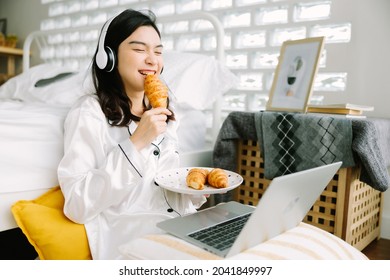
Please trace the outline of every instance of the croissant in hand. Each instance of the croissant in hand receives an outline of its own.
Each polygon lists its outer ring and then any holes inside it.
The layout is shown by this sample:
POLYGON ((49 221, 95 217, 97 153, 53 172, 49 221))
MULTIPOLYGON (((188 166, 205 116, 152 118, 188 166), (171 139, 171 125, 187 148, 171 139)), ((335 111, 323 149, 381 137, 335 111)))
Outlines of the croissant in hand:
POLYGON ((150 103, 153 108, 162 107, 167 108, 168 88, 156 75, 155 75, 150 74, 145 77, 144 86, 145 95, 146 95, 150 103))
POLYGON ((186 185, 190 187, 197 190, 201 190, 203 189, 205 184, 206 184, 208 173, 209 173, 207 169, 195 168, 193 168, 189 170, 189 171, 186 178, 186 185))
POLYGON ((215 168, 209 172, 207 179, 209 185, 216 188, 224 188, 228 186, 228 177, 226 172, 222 169, 218 168, 215 168))

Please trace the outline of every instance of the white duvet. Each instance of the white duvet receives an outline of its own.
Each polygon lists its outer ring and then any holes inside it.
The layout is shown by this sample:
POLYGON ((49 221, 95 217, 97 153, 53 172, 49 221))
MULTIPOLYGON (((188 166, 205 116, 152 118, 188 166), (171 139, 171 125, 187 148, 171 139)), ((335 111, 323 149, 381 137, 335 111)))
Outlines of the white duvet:
POLYGON ((0 173, 1 171, 0 193, 27 191, 52 187, 58 184, 56 168, 63 154, 63 122, 69 108, 54 106, 42 103, 26 103, 18 101, 4 100, 0 104, 0 173))
POLYGON ((52 106, 42 103, 25 103, 20 101, 10 100, 0 100, 0 196, 1 200, 0 207, 0 231, 17 227, 11 213, 10 208, 17 200, 28 200, 33 199, 44 193, 48 189, 54 186, 58 185, 57 172, 57 166, 62 157, 63 151, 63 122, 69 108, 52 106))

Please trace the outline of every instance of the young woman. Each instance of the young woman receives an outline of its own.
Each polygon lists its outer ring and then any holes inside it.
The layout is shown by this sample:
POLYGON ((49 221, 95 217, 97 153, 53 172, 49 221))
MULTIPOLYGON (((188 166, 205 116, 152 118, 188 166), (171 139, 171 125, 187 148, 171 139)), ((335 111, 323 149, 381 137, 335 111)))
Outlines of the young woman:
POLYGON ((145 13, 132 10, 126 10, 106 23, 102 30, 92 66, 92 72, 96 94, 83 96, 71 109, 65 122, 65 137, 64 156, 58 168, 59 181, 65 198, 64 213, 73 221, 85 225, 91 252, 94 259, 121 259, 118 247, 134 238, 147 234, 160 232, 155 223, 168 218, 193 212, 205 202, 205 197, 185 195, 166 191, 154 183, 154 176, 161 171, 178 167, 179 161, 176 130, 177 124, 170 108, 149 108, 144 92, 144 78, 150 73, 159 75, 163 68, 162 44, 159 31, 155 23, 155 17, 151 12, 145 13))

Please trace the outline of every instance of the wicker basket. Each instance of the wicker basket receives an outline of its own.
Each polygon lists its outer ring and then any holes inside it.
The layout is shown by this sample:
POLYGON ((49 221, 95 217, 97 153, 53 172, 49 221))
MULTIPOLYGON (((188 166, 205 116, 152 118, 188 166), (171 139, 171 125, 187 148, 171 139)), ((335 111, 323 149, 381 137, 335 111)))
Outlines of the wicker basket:
MULTIPOLYGON (((341 238, 358 249, 361 250, 380 235, 380 227, 382 200, 382 194, 366 184, 359 181, 360 168, 356 167, 352 168, 341 168, 331 181, 303 220, 306 222, 329 232, 341 238)), ((249 140, 240 140, 238 143, 238 172, 243 176, 244 180, 243 184, 234 191, 234 200, 238 201, 245 204, 256 205, 271 181, 264 177, 264 165, 260 153, 260 149, 257 141, 249 140)))

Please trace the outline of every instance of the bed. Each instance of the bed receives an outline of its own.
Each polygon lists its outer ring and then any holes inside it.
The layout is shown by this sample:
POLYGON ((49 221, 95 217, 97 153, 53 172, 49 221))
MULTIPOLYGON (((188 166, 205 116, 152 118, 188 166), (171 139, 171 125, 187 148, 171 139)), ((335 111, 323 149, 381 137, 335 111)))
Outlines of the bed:
MULTIPOLYGON (((57 185, 57 166, 63 152, 63 122, 70 107, 77 98, 92 90, 88 66, 77 69, 65 66, 59 66, 45 61, 33 66, 31 62, 34 58, 34 48, 45 48, 45 42, 43 38, 54 31, 38 31, 30 34, 25 41, 23 62, 24 72, 8 81, 0 87, 0 194, 1 198, 0 211, 0 234, 15 230, 18 226, 10 209, 18 201, 24 201, 30 206, 36 206, 54 209, 58 215, 63 215, 62 211, 63 199, 57 185)), ((202 19, 210 21, 215 31, 217 40, 215 55, 211 56, 173 51, 165 52, 165 64, 163 77, 170 89, 177 116, 180 122, 179 130, 181 166, 211 166, 213 149, 222 121, 222 96, 236 85, 237 79, 224 65, 224 52, 223 45, 224 31, 221 24, 216 17, 208 13, 197 12, 192 14, 176 15, 172 18, 161 17, 159 22, 176 21, 183 19, 202 19), (211 119, 206 117, 211 111, 211 119), (188 95, 189 87, 192 94, 188 95)), ((194 255, 198 258, 214 258, 206 253, 168 235, 149 236, 125 245, 123 249, 124 258, 134 258, 126 254, 145 251, 141 245, 157 247, 157 243, 162 244, 161 255, 155 254, 156 258, 176 258, 191 259, 194 255), (167 246, 175 245, 173 249, 177 251, 177 245, 190 255, 184 256, 180 253, 168 250, 167 246)), ((367 259, 360 252, 342 240, 306 226, 302 225, 297 230, 327 240, 331 246, 337 246, 330 251, 340 250, 348 253, 342 255, 335 253, 342 258, 367 259)), ((61 253, 73 249, 69 242, 64 242, 66 238, 81 235, 85 249, 86 239, 82 225, 71 224, 65 220, 75 231, 60 230, 52 227, 42 232, 61 240, 60 244, 51 244, 61 253)), ((31 235, 26 235, 41 259, 88 259, 88 251, 83 256, 75 255, 85 251, 79 249, 66 255, 47 255, 31 235)), ((292 242, 291 246, 305 250, 311 245, 292 242)), ((40 220, 44 219, 38 211, 30 218, 40 220)), ((297 256, 293 254, 288 258, 309 258, 302 255, 297 256)), ((325 258, 332 258, 324 252, 320 257, 325 258)), ((45 223, 50 226, 54 224, 48 218, 45 223)), ((45 238, 39 240, 47 245, 49 241, 45 238)), ((149 254, 135 258, 152 258, 149 254)), ((12 251, 20 250, 10 246, 12 251)), ((244 254, 242 258, 252 258, 244 254)), ((7 239, 1 238, 5 243, 7 239)))
MULTIPOLYGON (((56 170, 63 153, 63 122, 70 107, 78 97, 93 91, 89 63, 82 62, 77 70, 71 66, 58 65, 39 56, 39 51, 45 49, 48 35, 53 34, 53 31, 34 31, 24 41, 23 73, 9 80, 0 87, 0 193, 1 197, 0 212, 0 233, 17 227, 9 208, 16 201, 23 199, 32 199, 42 194, 52 187, 58 185, 56 170)), ((212 146, 218 130, 213 128, 220 126, 220 97, 234 85, 237 79, 223 64, 224 53, 222 40, 225 34, 220 23, 212 14, 199 12, 188 15, 158 18, 160 23, 179 20, 183 18, 203 19, 210 22, 215 30, 217 41, 215 53, 209 56, 172 50, 166 51, 164 55, 164 72, 162 76, 169 87, 176 115, 180 123, 179 130, 181 164, 185 166, 192 165, 210 165, 212 146), (206 111, 214 115, 214 121, 210 122, 206 116, 206 111), (186 94, 191 87, 191 95, 186 94)), ((80 30, 87 30, 95 27, 82 27, 80 30)))

